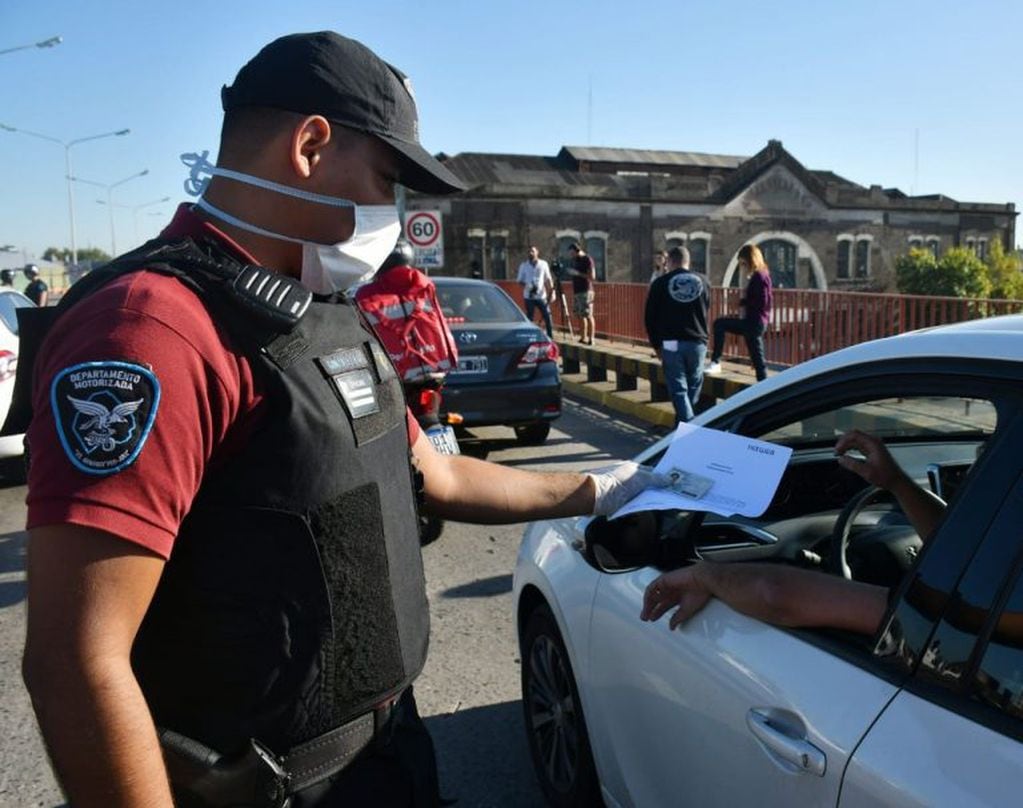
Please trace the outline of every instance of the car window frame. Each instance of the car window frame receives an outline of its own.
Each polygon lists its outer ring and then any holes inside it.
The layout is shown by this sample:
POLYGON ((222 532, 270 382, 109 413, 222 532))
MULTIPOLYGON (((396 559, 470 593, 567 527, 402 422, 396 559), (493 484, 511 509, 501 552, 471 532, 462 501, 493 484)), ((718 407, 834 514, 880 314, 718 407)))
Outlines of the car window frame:
MULTIPOLYGON (((974 468, 980 469, 1011 453, 1011 442, 1023 428, 1023 367, 1018 363, 981 359, 901 358, 870 365, 858 365, 829 372, 826 387, 822 390, 820 377, 805 379, 785 389, 771 392, 702 425, 752 437, 793 420, 793 415, 779 415, 779 411, 789 402, 809 397, 812 404, 801 410, 806 413, 832 408, 839 404, 891 395, 891 377, 899 378, 899 390, 907 395, 948 395, 940 382, 952 374, 969 380, 970 397, 992 400, 998 412, 996 428, 986 441, 986 449, 974 468)), ((952 566, 943 579, 952 581, 946 593, 950 595, 984 536, 987 525, 971 544, 954 539, 954 527, 945 520, 924 548, 914 570, 892 593, 881 626, 872 638, 827 629, 781 628, 828 652, 899 686, 910 680, 923 649, 913 647, 911 656, 892 654, 890 644, 898 620, 906 621, 909 616, 904 603, 908 589, 921 570, 952 566)), ((995 518, 1004 496, 1000 497, 996 486, 977 486, 978 473, 970 472, 960 489, 954 511, 962 521, 981 506, 969 496, 971 487, 981 492, 986 507, 996 501, 989 522, 995 518)), ((931 617, 920 634, 930 637, 944 612, 931 617)), ((657 452, 643 462, 656 462, 657 452)), ((1017 437, 1023 442, 1023 431, 1017 437)))
MULTIPOLYGON (((1017 417, 1016 429, 999 447, 1002 467, 993 469, 985 476, 985 486, 974 485, 975 491, 963 493, 974 498, 994 484, 1002 501, 975 543, 974 551, 959 575, 928 635, 926 642, 916 652, 916 660, 904 659, 902 664, 913 673, 905 685, 907 690, 919 697, 1006 736, 1023 742, 1023 719, 1011 717, 970 696, 973 679, 988 647, 994 629, 1014 588, 1023 578, 1023 537, 1015 528, 1023 517, 1023 472, 1019 471, 1013 440, 1023 440, 1023 414, 1017 417), (949 612, 964 600, 961 589, 973 571, 991 563, 990 556, 1011 556, 1011 562, 1004 566, 1004 574, 997 577, 988 593, 991 604, 980 628, 975 634, 962 675, 952 682, 929 657, 926 651, 947 640, 956 628, 948 618, 949 612), (1012 467, 1016 475, 1001 475, 1001 479, 1009 478, 1004 485, 997 485, 999 474, 1012 467), (1009 530, 1002 529, 1007 522, 1009 530)), ((884 631, 899 634, 898 624, 913 610, 913 590, 928 570, 921 570, 925 559, 921 559, 920 571, 903 584, 903 595, 884 631)), ((952 548, 956 536, 945 539, 945 552, 952 548)), ((934 566, 936 554, 932 553, 929 563, 934 566)), ((956 531, 949 529, 946 536, 956 531)))

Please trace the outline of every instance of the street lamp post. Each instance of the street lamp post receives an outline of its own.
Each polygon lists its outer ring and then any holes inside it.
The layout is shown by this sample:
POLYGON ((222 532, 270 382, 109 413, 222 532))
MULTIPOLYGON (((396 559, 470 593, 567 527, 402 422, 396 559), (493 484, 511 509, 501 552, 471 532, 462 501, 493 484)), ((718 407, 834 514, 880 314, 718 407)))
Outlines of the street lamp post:
POLYGON ((35 43, 17 46, 0 50, 0 55, 26 49, 37 48, 43 49, 55 47, 63 41, 61 36, 55 36, 35 43))
POLYGON ((117 187, 133 179, 147 175, 149 172, 147 168, 140 172, 133 174, 126 178, 111 184, 101 183, 77 177, 69 177, 74 182, 78 182, 99 187, 105 188, 107 192, 107 204, 108 208, 111 237, 111 244, 112 248, 111 253, 112 258, 117 256, 115 225, 113 213, 112 190, 117 187))
POLYGON ((135 230, 136 241, 140 241, 138 226, 138 213, 141 209, 166 202, 170 200, 170 196, 165 196, 165 197, 147 202, 133 207, 133 214, 135 230))
POLYGON ((0 123, 0 129, 10 132, 15 132, 57 143, 64 147, 65 153, 65 175, 67 179, 67 184, 69 208, 72 265, 77 265, 77 250, 74 209, 73 176, 71 157, 71 147, 80 143, 113 136, 123 136, 129 133, 130 129, 126 128, 66 141, 47 135, 14 127, 0 123))

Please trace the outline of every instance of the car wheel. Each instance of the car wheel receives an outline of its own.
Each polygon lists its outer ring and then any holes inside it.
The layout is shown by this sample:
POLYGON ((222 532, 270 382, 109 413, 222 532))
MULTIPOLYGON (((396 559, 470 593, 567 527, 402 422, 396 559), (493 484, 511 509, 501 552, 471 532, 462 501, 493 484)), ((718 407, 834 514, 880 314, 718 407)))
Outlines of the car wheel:
POLYGON ((536 773, 549 804, 561 808, 579 808, 602 805, 599 788, 578 692, 567 652, 550 610, 545 606, 539 606, 529 616, 523 636, 521 672, 524 714, 529 745, 536 773))
POLYGON ((549 423, 542 422, 519 426, 515 426, 514 431, 518 442, 524 445, 542 445, 546 440, 549 434, 551 426, 549 423))

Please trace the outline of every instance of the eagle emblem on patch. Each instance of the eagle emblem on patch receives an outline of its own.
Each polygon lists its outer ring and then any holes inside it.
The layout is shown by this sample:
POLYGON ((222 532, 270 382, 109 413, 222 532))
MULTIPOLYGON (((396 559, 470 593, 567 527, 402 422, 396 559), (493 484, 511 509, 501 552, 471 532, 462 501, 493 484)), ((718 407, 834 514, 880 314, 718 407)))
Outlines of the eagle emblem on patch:
POLYGON ((160 384, 150 369, 137 364, 118 361, 100 361, 80 364, 62 370, 55 376, 51 385, 50 396, 59 439, 71 463, 79 470, 89 474, 104 475, 115 473, 131 465, 137 458, 151 430, 160 400, 160 384))

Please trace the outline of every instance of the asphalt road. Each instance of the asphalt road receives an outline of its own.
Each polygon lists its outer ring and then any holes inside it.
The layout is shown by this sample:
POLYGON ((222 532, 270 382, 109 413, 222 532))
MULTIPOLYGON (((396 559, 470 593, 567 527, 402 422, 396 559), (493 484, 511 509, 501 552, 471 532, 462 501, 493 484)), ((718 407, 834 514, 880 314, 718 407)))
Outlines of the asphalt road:
MULTIPOLYGON (((458 800, 458 808, 537 806, 543 804, 526 747, 520 703, 520 664, 513 620, 512 577, 522 526, 478 526, 449 523, 440 539, 423 550, 433 626, 428 666, 414 687, 420 709, 436 741, 443 795, 458 800)), ((49 808, 65 804, 49 768, 20 675, 20 659, 25 627, 24 520, 24 489, 0 469, 0 783, 0 808, 30 806, 49 808)), ((519 447, 511 437, 511 430, 499 427, 474 430, 475 439, 463 442, 463 450, 507 465, 544 470, 576 470, 590 468, 633 455, 662 432, 568 401, 565 410, 544 447, 519 447)))

